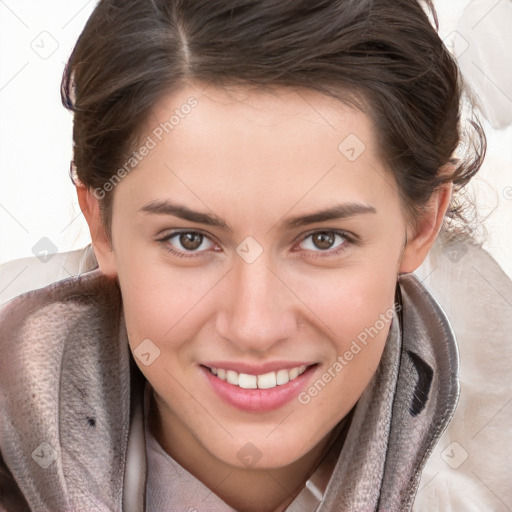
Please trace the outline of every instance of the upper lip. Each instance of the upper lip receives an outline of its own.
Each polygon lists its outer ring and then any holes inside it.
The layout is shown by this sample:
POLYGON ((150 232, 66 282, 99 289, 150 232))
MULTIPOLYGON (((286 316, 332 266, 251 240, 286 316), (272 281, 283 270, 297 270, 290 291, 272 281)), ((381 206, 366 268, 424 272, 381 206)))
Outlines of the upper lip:
POLYGON ((258 364, 253 364, 245 362, 215 361, 210 362, 205 362, 201 364, 210 368, 220 368, 250 375, 261 375, 272 372, 276 372, 283 369, 289 370, 296 367, 306 366, 307 367, 316 363, 300 361, 274 361, 258 364))

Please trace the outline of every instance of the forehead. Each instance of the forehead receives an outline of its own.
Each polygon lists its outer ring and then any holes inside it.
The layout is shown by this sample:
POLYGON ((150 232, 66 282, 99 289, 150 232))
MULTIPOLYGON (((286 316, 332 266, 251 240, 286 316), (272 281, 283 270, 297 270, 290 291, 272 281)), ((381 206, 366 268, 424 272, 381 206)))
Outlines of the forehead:
POLYGON ((162 98, 154 108, 146 124, 143 141, 150 141, 151 148, 126 180, 141 201, 159 199, 171 194, 187 197, 197 206, 213 201, 219 205, 231 204, 241 208, 256 198, 281 205, 279 209, 290 208, 299 201, 305 207, 318 205, 319 198, 324 198, 327 206, 335 199, 368 203, 395 192, 393 179, 380 159, 372 119, 359 110, 316 91, 286 88, 267 90, 252 90, 246 87, 217 88, 192 84, 162 98))
MULTIPOLYGON (((173 134, 186 131, 188 127, 196 136, 206 140, 229 133, 231 138, 262 135, 268 145, 269 133, 273 136, 277 134, 299 144, 309 143, 302 135, 310 135, 313 130, 320 136, 327 134, 334 140, 351 133, 367 140, 368 144, 373 145, 373 123, 368 115, 340 100, 310 89, 285 87, 251 88, 244 86, 217 87, 192 83, 177 91, 164 97, 155 105, 146 128, 150 132, 171 120, 173 134), (213 134, 210 129, 213 124, 217 129, 213 134), (234 125, 237 129, 235 133, 231 131, 234 125)), ((257 138, 253 144, 257 145, 257 138)))

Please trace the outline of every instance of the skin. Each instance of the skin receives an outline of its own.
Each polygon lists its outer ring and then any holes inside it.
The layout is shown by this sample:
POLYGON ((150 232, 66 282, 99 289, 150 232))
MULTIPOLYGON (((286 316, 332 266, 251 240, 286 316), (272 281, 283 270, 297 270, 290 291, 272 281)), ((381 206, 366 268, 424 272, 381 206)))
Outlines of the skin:
POLYGON ((222 360, 255 363, 279 360, 318 363, 307 385, 314 383, 349 347, 358 334, 392 308, 398 274, 412 272, 423 262, 439 231, 450 200, 452 186, 446 185, 434 193, 425 212, 414 225, 407 220, 394 178, 379 154, 372 119, 359 111, 313 91, 282 89, 264 92, 241 88, 223 89, 192 83, 162 99, 146 124, 148 134, 191 96, 197 97, 198 104, 114 190, 111 244, 100 218, 98 201, 87 187, 78 187, 79 200, 90 228, 93 244, 102 272, 120 280, 131 350, 149 338, 162 352, 150 366, 138 364, 154 390, 150 419, 151 429, 163 448, 191 473, 237 510, 283 510, 300 490, 326 450, 333 429, 355 405, 378 366, 389 330, 389 324, 306 406, 295 399, 277 410, 261 413, 241 411, 225 403, 211 388, 198 366, 205 361, 222 360), (153 201, 168 201, 221 219, 230 229, 140 210, 153 201), (347 203, 356 203, 376 210, 290 228, 286 221, 347 203), (178 236, 164 241, 178 228, 207 234, 194 256, 179 257, 168 250, 187 253, 178 236), (355 134, 367 148, 353 163, 337 147, 349 134, 355 134), (247 236, 253 237, 264 251, 253 263, 247 263, 235 250, 247 236), (236 454, 250 441, 262 455, 255 467, 246 468, 236 454), (331 232, 332 249, 320 244, 311 232, 331 232), (347 232, 352 238, 332 235, 332 231, 347 232))

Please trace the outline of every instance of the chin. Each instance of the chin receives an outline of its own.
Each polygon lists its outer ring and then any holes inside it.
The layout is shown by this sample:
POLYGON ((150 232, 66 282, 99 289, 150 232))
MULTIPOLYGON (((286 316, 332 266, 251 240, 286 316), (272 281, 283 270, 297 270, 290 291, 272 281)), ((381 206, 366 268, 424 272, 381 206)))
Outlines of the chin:
MULTIPOLYGON (((223 445, 212 447, 213 449, 209 452, 224 463, 239 469, 245 469, 252 468, 260 470, 274 470, 288 466, 296 462, 314 448, 314 445, 306 446, 298 440, 288 440, 288 443, 284 443, 283 440, 274 438, 266 432, 264 435, 256 436, 244 436, 244 439, 240 441, 235 441, 229 446, 223 445), (275 448, 279 445, 279 449, 275 448)), ((305 439, 311 440, 310 434, 305 439)))

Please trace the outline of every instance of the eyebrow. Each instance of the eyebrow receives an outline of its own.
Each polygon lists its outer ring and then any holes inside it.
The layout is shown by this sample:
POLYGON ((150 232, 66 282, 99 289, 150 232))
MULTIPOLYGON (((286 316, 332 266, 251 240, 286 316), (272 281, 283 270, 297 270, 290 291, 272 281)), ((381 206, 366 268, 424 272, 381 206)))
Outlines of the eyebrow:
POLYGON ((362 214, 377 213, 377 211, 373 206, 357 203, 344 203, 339 205, 329 208, 310 214, 295 217, 290 219, 285 222, 285 227, 291 229, 315 223, 347 218, 362 214))
POLYGON ((209 214, 195 211, 181 205, 175 204, 167 200, 161 201, 157 200, 149 203, 141 208, 140 211, 147 213, 162 215, 171 215, 185 220, 210 226, 222 228, 229 231, 232 231, 230 227, 219 217, 213 214, 209 214))
MULTIPOLYGON (((374 214, 378 212, 373 206, 357 203, 344 203, 313 213, 294 217, 285 221, 284 227, 288 229, 292 229, 305 226, 310 224, 332 220, 348 218, 363 214, 374 214)), ((185 206, 173 203, 167 200, 156 200, 147 204, 140 209, 141 212, 152 214, 174 216, 185 220, 210 226, 217 227, 230 231, 233 231, 222 219, 214 214, 204 213, 192 210, 185 206)))

